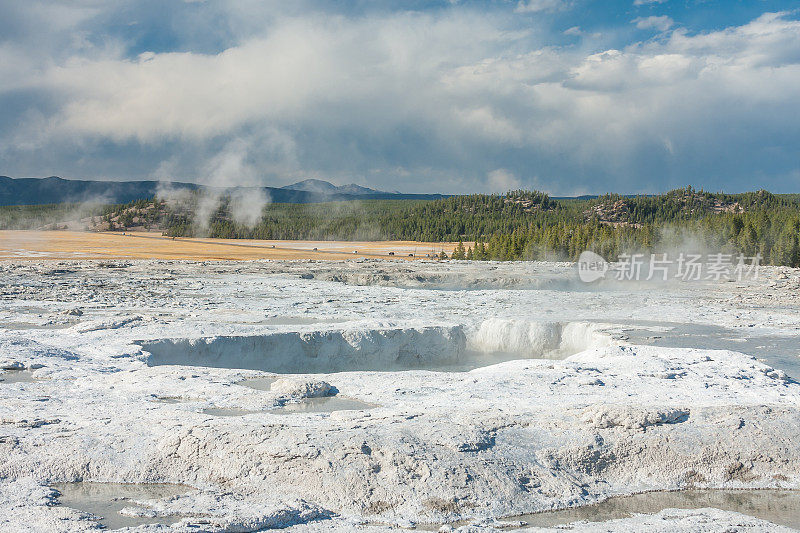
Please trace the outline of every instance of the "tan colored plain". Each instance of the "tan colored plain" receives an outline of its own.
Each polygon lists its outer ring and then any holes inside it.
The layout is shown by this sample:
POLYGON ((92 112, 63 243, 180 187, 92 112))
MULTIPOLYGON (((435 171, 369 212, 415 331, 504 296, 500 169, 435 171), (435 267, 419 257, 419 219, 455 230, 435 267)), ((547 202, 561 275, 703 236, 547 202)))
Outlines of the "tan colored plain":
POLYGON ((271 241, 236 239, 190 238, 172 238, 149 232, 102 232, 52 231, 30 231, 2 230, 0 234, 0 259, 145 259, 190 260, 252 260, 256 259, 297 260, 304 259, 339 260, 363 257, 372 258, 423 259, 443 251, 451 255, 457 243, 428 243, 409 241, 348 242, 344 241, 271 241))

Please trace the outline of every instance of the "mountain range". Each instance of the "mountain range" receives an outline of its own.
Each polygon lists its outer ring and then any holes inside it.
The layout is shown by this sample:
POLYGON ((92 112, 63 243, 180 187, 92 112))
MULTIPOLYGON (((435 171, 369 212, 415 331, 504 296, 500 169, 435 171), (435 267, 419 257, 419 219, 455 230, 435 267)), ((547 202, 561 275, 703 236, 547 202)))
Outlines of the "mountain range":
MULTIPOLYGON (((165 182, 149 180, 130 181, 69 180, 54 176, 45 178, 12 178, 0 175, 0 206, 19 205, 38 205, 71 202, 69 203, 95 202, 111 204, 120 204, 156 196, 159 190, 165 187, 175 190, 188 190, 193 191, 207 189, 222 190, 192 183, 178 182, 165 182)), ((264 191, 274 203, 311 203, 327 201, 382 199, 409 199, 426 200, 442 198, 441 194, 411 194, 381 191, 353 184, 338 186, 323 180, 309 179, 282 187, 251 187, 264 191)))

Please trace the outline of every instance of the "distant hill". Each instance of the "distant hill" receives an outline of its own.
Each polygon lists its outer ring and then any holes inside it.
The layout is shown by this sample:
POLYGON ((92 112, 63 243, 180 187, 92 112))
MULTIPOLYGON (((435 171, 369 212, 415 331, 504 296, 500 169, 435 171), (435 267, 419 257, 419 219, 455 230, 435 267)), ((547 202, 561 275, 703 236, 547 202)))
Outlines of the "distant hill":
POLYGON ((303 181, 282 187, 282 189, 301 191, 323 194, 371 195, 396 194, 400 193, 389 193, 353 184, 340 186, 336 186, 326 181, 315 179, 308 179, 303 181))
MULTIPOLYGON (((12 178, 0 175, 0 206, 91 202, 111 204, 122 204, 154 197, 161 186, 167 186, 173 190, 198 190, 206 188, 198 184, 178 182, 162 182, 150 180, 132 181, 68 180, 59 177, 37 178, 12 178)), ((384 192, 356 185, 337 186, 322 180, 307 180, 285 187, 261 187, 275 203, 311 203, 341 200, 384 199, 406 199, 429 200, 443 198, 441 194, 411 194, 384 192)))
MULTIPOLYGON (((104 203, 122 203, 153 196, 159 185, 158 181, 107 182, 101 181, 65 180, 56 176, 45 178, 25 178, 15 179, 8 177, 0 176, 0 205, 30 205, 53 204, 70 202, 77 203, 92 201, 98 201, 104 203)), ((175 183, 174 188, 197 189, 197 185, 185 183, 175 183)))

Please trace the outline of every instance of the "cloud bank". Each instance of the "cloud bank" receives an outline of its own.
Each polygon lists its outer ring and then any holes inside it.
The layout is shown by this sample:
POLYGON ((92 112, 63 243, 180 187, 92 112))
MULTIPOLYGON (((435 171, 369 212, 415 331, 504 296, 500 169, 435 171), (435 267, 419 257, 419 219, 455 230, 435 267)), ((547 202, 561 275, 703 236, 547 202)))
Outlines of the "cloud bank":
POLYGON ((578 44, 550 43, 549 36, 575 26, 555 28, 537 14, 560 9, 564 2, 528 0, 486 13, 470 5, 448 4, 446 8, 397 11, 390 8, 345 12, 323 3, 186 3, 168 17, 172 30, 161 29, 147 8, 155 5, 85 1, 69 8, 43 2, 0 13, 23 29, 0 40, 0 173, 17 176, 58 174, 71 177, 168 178, 227 185, 282 184, 310 177, 418 192, 457 192, 494 190, 503 185, 536 186, 557 195, 608 191, 649 192, 690 183, 712 189, 741 190, 764 186, 776 190, 797 190, 800 183, 798 156, 800 101, 800 23, 791 12, 766 13, 741 25, 695 32, 660 14, 633 20, 635 27, 662 32, 655 38, 609 47, 578 37, 578 44), (23 25, 39 26, 42 39, 30 37, 23 25))

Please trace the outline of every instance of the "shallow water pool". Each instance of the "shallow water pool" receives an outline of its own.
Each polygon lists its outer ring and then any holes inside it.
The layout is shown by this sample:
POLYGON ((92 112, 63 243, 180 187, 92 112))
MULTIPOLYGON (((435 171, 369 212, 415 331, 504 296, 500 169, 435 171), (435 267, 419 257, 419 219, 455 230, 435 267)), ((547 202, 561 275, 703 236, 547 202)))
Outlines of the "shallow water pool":
POLYGON ((623 325, 621 338, 631 343, 672 348, 692 348, 736 351, 757 357, 776 369, 782 370, 795 380, 800 379, 800 336, 766 334, 752 329, 735 329, 702 324, 693 324, 647 321, 630 321, 623 325))
POLYGON ((17 383, 15 382, 31 383, 40 381, 40 379, 34 378, 32 371, 22 370, 6 370, 0 374, 0 383, 17 383))
POLYGON ((180 520, 182 516, 157 517, 135 516, 122 515, 118 512, 126 507, 143 507, 135 503, 139 500, 160 499, 188 493, 191 489, 185 486, 172 484, 158 484, 152 483, 138 484, 105 483, 91 482, 76 482, 72 483, 62 483, 51 485, 61 494, 58 498, 58 504, 95 515, 100 517, 99 524, 109 529, 118 529, 126 527, 133 527, 149 524, 160 524, 169 525, 180 520))
POLYGON ((330 397, 312 398, 307 398, 295 403, 288 403, 281 407, 269 411, 270 413, 287 415, 291 414, 314 413, 324 413, 347 410, 363 410, 377 407, 376 405, 367 403, 356 399, 334 396, 330 397))
POLYGON ((326 413, 349 410, 367 410, 378 406, 355 399, 336 396, 331 397, 305 398, 297 402, 288 403, 282 406, 260 411, 247 410, 238 408, 225 408, 217 407, 205 408, 200 412, 213 416, 232 417, 260 413, 279 415, 306 414, 311 413, 326 413))
POLYGON ((611 498, 599 504, 564 510, 517 516, 510 520, 526 522, 529 527, 553 527, 579 521, 600 522, 628 517, 634 514, 653 514, 669 508, 686 509, 714 508, 748 515, 792 528, 800 528, 800 491, 778 490, 690 490, 669 492, 650 492, 624 497, 611 498))
MULTIPOLYGON (((663 491, 643 493, 630 496, 610 498, 600 503, 562 510, 541 512, 497 519, 497 528, 504 530, 511 530, 534 527, 549 528, 563 528, 569 524, 577 522, 601 523, 613 520, 628 518, 636 514, 654 514, 666 509, 691 509, 712 508, 740 513, 791 528, 800 529, 800 491, 768 489, 764 490, 726 490, 709 489, 705 490, 663 491)), ((419 524, 415 529, 425 531, 438 531, 442 524, 419 524)), ((457 526, 466 525, 472 522, 466 521, 451 525, 457 526)))

